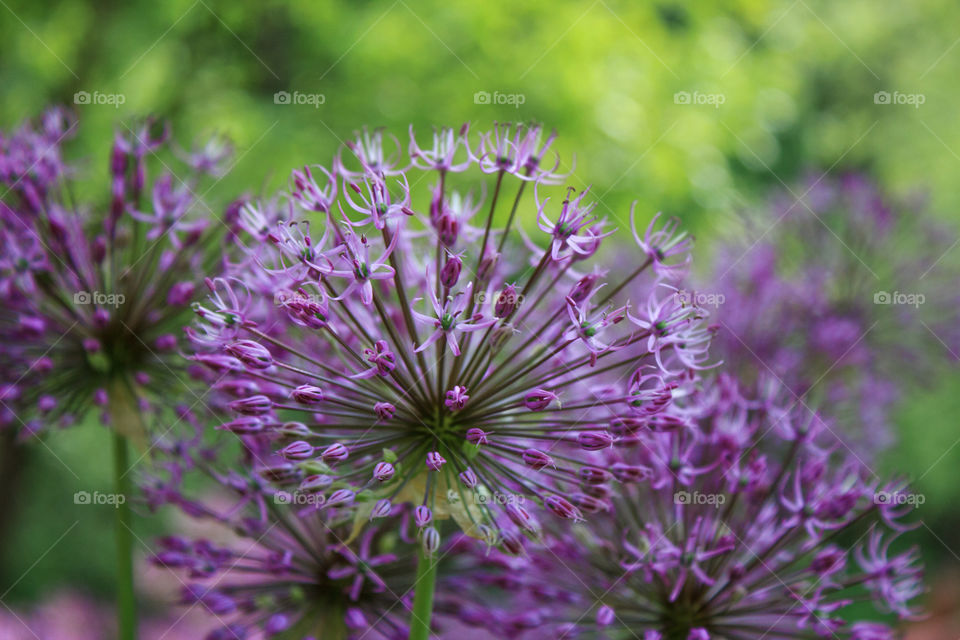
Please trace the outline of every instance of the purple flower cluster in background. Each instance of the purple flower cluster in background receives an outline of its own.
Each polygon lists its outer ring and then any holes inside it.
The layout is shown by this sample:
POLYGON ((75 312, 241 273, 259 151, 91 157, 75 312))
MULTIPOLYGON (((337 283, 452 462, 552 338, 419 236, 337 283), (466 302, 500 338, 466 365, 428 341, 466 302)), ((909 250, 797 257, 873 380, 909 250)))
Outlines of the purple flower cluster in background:
POLYGON ((938 363, 954 362, 960 350, 956 295, 951 289, 959 271, 947 257, 950 237, 923 208, 920 200, 898 202, 860 173, 838 177, 817 175, 790 192, 778 192, 758 215, 745 217, 746 232, 719 245, 711 271, 700 278, 698 291, 685 294, 717 311, 712 316, 721 327, 710 353, 747 381, 760 379, 773 388, 787 388, 795 403, 818 408, 830 429, 864 460, 893 442, 892 413, 909 379, 930 379, 938 363))
POLYGON ((217 174, 230 149, 222 143, 211 143, 199 151, 183 153, 188 177, 184 182, 167 169, 150 182, 147 162, 168 145, 169 130, 149 119, 117 133, 108 161, 111 182, 91 205, 77 200, 74 186, 83 170, 68 164, 62 144, 74 135, 78 123, 67 111, 52 108, 37 122, 0 135, 0 181, 5 195, 0 200, 0 239, 4 248, 0 261, 0 343, 2 351, 0 390, 0 423, 31 435, 56 423, 69 424, 95 406, 105 407, 114 401, 114 415, 128 415, 130 423, 117 426, 145 445, 142 414, 171 409, 171 392, 183 388, 184 366, 175 349, 196 288, 197 274, 220 260, 220 250, 206 226, 214 215, 196 194, 204 177, 217 174))

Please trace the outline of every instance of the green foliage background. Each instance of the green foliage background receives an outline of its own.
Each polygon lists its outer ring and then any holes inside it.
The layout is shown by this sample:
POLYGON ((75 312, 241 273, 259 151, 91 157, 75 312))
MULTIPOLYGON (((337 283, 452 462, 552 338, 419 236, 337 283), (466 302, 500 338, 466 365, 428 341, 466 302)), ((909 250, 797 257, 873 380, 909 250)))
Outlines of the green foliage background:
MULTIPOLYGON (((383 125, 403 139, 409 126, 470 123, 483 130, 496 120, 538 120, 561 132, 558 148, 563 156, 578 155, 574 183, 591 184, 611 218, 623 220, 632 199, 646 212, 661 210, 679 216, 698 234, 702 265, 714 239, 769 188, 789 184, 806 169, 865 169, 895 193, 926 189, 934 213, 958 227, 960 130, 956 125, 960 63, 960 4, 946 0, 731 0, 727 2, 501 0, 461 3, 426 0, 301 2, 3 0, 0 4, 0 122, 6 128, 52 103, 73 103, 76 91, 124 95, 123 106, 77 105, 82 131, 74 148, 90 161, 90 194, 103 193, 111 133, 138 115, 153 113, 169 119, 181 143, 214 131, 226 133, 238 146, 236 165, 206 197, 215 211, 240 192, 270 192, 285 183, 290 167, 328 160, 339 143, 362 125, 383 125), (277 91, 324 95, 320 106, 275 104, 277 91), (877 91, 924 95, 923 105, 876 104, 877 91), (475 103, 476 92, 523 95, 522 106, 475 103), (675 93, 722 94, 723 105, 677 104, 675 93)), ((60 584, 83 585, 102 595, 110 590, 110 514, 76 514, 77 529, 30 568, 74 517, 71 495, 78 488, 106 488, 107 434, 92 424, 51 436, 49 447, 30 450, 30 476, 16 499, 20 510, 0 517, 15 519, 13 542, 0 551, 0 592, 11 602, 36 599, 60 584)), ((935 567, 957 562, 960 547, 957 476, 957 376, 948 376, 911 393, 900 417, 903 443, 884 467, 913 475, 927 499, 922 516, 929 527, 917 533, 935 567)), ((148 540, 157 525, 150 523, 140 533, 148 540)))

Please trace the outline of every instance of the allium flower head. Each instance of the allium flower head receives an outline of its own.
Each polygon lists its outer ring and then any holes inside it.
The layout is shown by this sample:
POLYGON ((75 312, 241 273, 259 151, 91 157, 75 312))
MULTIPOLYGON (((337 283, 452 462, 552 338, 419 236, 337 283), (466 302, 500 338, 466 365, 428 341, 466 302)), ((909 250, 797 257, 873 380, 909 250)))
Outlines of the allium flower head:
POLYGON ((864 175, 852 174, 837 178, 819 175, 785 193, 777 191, 761 215, 746 218, 746 238, 733 237, 721 245, 714 265, 700 283, 701 291, 681 293, 717 308, 712 316, 721 328, 713 354, 745 379, 767 378, 771 387, 787 387, 798 402, 819 408, 830 429, 864 459, 893 441, 890 416, 908 381, 932 376, 938 363, 954 360, 960 351, 955 284, 959 272, 948 254, 950 237, 917 202, 900 202, 886 195, 864 175))
MULTIPOLYGON (((262 232, 260 220, 243 242, 249 259, 239 268, 211 281, 211 300, 198 307, 200 322, 191 332, 200 350, 194 357, 236 395, 230 406, 238 416, 223 426, 240 434, 265 433, 301 477, 314 473, 317 465, 362 497, 368 513, 383 501, 429 508, 432 521, 453 519, 473 537, 519 549, 519 535, 539 537, 538 510, 573 521, 582 520, 581 508, 563 497, 563 485, 578 482, 580 468, 622 436, 610 434, 611 421, 633 419, 639 402, 629 380, 638 369, 655 368, 664 384, 680 372, 705 367, 710 333, 698 308, 671 303, 672 290, 653 285, 633 304, 620 293, 644 271, 674 276, 686 262, 687 241, 672 227, 650 231, 631 263, 610 277, 604 269, 582 272, 611 230, 587 190, 562 189, 559 203, 545 193, 563 177, 541 161, 554 136, 542 141, 538 126, 498 125, 471 147, 466 129, 437 131, 432 152, 420 147, 411 131, 412 170, 396 154, 383 151, 388 135, 365 133, 340 152, 331 170, 312 170, 329 177, 330 203, 319 208, 294 192, 292 220, 277 214, 272 231, 262 232), (487 203, 463 194, 453 182, 459 176, 490 181, 487 203), (516 221, 544 233, 524 241, 510 235, 516 221), (535 203, 523 199, 529 184, 536 189, 535 203), (473 226, 476 211, 486 211, 482 226, 473 226), (506 211, 506 228, 492 224, 506 211), (417 210, 416 202, 429 202, 429 211, 417 210), (289 424, 298 424, 292 445, 289 424)), ((306 176, 295 172, 294 185, 301 190, 306 176)))
POLYGON ((150 181, 148 166, 167 141, 168 131, 150 120, 117 133, 110 155, 110 185, 104 185, 99 202, 77 202, 72 195, 75 172, 64 159, 63 142, 73 136, 76 123, 65 111, 52 110, 40 121, 0 135, 0 180, 5 194, 0 202, 0 234, 5 250, 0 262, 0 339, 3 345, 2 385, 0 389, 4 423, 34 431, 59 419, 68 422, 93 406, 116 402, 118 394, 132 400, 123 411, 130 417, 161 405, 154 400, 161 393, 170 407, 170 391, 183 388, 183 368, 176 354, 177 337, 189 314, 198 272, 211 263, 201 250, 210 238, 207 228, 214 215, 196 194, 205 176, 218 175, 229 148, 218 142, 187 154, 187 170, 180 177, 168 169, 150 181))
POLYGON ((438 536, 431 526, 432 514, 428 508, 395 507, 379 502, 363 513, 355 507, 359 496, 323 472, 301 478, 292 462, 271 454, 268 438, 249 436, 244 439, 243 460, 229 460, 224 452, 201 444, 199 436, 187 441, 163 441, 156 444, 161 462, 154 474, 144 479, 142 486, 147 505, 152 509, 174 508, 193 521, 205 536, 173 535, 157 540, 151 562, 176 572, 181 577, 180 604, 208 614, 206 640, 251 640, 255 638, 322 638, 399 640, 407 637, 414 583, 415 557, 411 544, 419 533, 425 547, 438 536), (201 493, 187 488, 197 476, 204 477, 220 490, 201 493))
MULTIPOLYGON (((528 560, 492 555, 474 567, 481 575, 454 582, 462 590, 511 580, 525 611, 553 625, 558 632, 582 632, 574 637, 706 640, 767 638, 894 638, 892 630, 883 624, 850 621, 847 606, 868 599, 883 613, 910 620, 919 613, 912 601, 923 592, 917 549, 904 550, 898 536, 908 528, 901 522, 917 502, 901 482, 874 482, 859 464, 824 446, 824 429, 817 416, 786 411, 767 400, 744 397, 732 379, 722 376, 700 380, 693 376, 681 383, 670 405, 661 411, 659 425, 634 431, 609 450, 605 465, 585 476, 580 491, 598 505, 590 529, 572 531, 551 526, 550 542, 528 560)), ((503 620, 504 637, 524 636, 514 620, 503 620)))

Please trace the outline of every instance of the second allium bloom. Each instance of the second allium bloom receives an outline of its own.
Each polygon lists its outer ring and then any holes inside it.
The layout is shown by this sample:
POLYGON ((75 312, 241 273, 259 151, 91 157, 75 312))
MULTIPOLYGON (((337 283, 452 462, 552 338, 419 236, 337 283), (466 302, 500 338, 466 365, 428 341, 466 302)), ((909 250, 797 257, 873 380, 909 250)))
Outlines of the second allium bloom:
POLYGON ((437 132, 431 149, 422 148, 411 133, 408 159, 395 139, 367 133, 341 151, 330 168, 316 166, 294 172, 286 208, 249 203, 242 216, 249 260, 212 282, 210 301, 197 309, 202 323, 191 335, 201 349, 194 359, 210 368, 218 386, 236 397, 229 405, 237 416, 223 426, 244 437, 272 435, 290 473, 333 477, 323 487, 337 503, 357 501, 366 517, 386 516, 392 504, 414 503, 425 546, 436 547, 435 520, 452 518, 471 535, 518 551, 524 536, 538 538, 537 508, 580 521, 596 501, 568 490, 580 484, 581 467, 613 443, 626 425, 657 409, 659 396, 670 391, 674 374, 703 366, 711 332, 698 309, 684 305, 666 284, 658 284, 632 306, 620 293, 643 272, 674 278, 688 260, 689 238, 670 225, 636 232, 639 243, 629 264, 593 265, 602 240, 613 231, 588 193, 569 189, 546 193, 565 179, 543 160, 554 138, 541 139, 541 128, 500 125, 471 144, 466 130, 437 132), (458 191, 453 179, 463 186, 486 180, 485 198, 458 191), (510 228, 534 226, 542 232, 537 238, 513 237, 510 228))

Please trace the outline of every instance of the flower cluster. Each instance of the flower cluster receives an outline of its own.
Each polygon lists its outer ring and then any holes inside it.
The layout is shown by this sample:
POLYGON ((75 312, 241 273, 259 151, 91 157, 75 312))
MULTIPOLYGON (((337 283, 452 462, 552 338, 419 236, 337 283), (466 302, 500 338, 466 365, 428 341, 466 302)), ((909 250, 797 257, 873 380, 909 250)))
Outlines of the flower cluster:
POLYGON ((917 550, 898 550, 897 537, 906 527, 900 522, 916 503, 901 482, 882 484, 870 480, 859 464, 823 446, 824 427, 817 415, 789 410, 767 398, 747 398, 732 379, 722 375, 700 380, 693 376, 680 384, 663 408, 620 437, 604 465, 584 471, 581 492, 595 501, 598 513, 588 529, 551 529, 551 541, 527 560, 496 554, 473 563, 478 575, 455 581, 456 589, 510 588, 525 605, 514 615, 497 616, 503 637, 521 637, 527 629, 549 625, 559 637, 643 638, 647 640, 687 640, 814 637, 890 640, 894 631, 881 623, 848 621, 846 606, 872 600, 881 611, 905 619, 918 615, 912 600, 923 592, 917 550))
POLYGON ((247 259, 210 281, 210 301, 196 307, 200 320, 190 333, 198 348, 194 361, 209 370, 213 383, 232 396, 229 406, 236 416, 221 427, 243 436, 257 434, 272 437, 278 454, 303 476, 320 473, 336 478, 367 513, 389 511, 393 504, 416 505, 419 524, 451 518, 473 537, 519 549, 523 537, 539 537, 538 506, 568 520, 583 520, 583 506, 565 497, 562 486, 578 480, 581 466, 613 444, 608 425, 645 413, 679 372, 705 367, 711 331, 698 308, 679 302, 665 281, 681 275, 691 242, 672 222, 661 227, 656 217, 639 237, 631 265, 613 279, 604 268, 589 265, 611 230, 587 190, 566 189, 557 199, 546 191, 567 178, 543 161, 554 139, 536 126, 499 125, 472 144, 467 129, 436 131, 431 148, 422 147, 411 132, 408 160, 403 159, 398 142, 380 131, 364 133, 338 153, 331 167, 313 166, 294 172, 284 204, 249 202, 240 217, 247 259), (489 202, 454 188, 454 177, 466 184, 472 170, 491 181, 489 202), (658 280, 634 306, 618 295, 641 274, 653 272, 658 280), (523 220, 536 218, 542 237, 512 239, 513 222, 521 211, 523 220), (423 194, 413 190, 425 177, 434 181, 423 194), (481 226, 471 222, 480 209, 487 210, 481 226))
MULTIPOLYGON (((184 155, 188 177, 183 180, 168 170, 150 182, 147 162, 167 144, 168 131, 150 120, 120 131, 114 140, 109 163, 111 184, 94 204, 79 203, 74 197, 75 170, 65 161, 63 143, 75 133, 76 122, 67 111, 52 109, 40 121, 0 135, 0 238, 5 249, 0 260, 0 341, 2 352, 0 371, 0 422, 33 433, 59 421, 66 425, 95 405, 112 408, 112 414, 128 416, 125 422, 140 423, 139 414, 168 406, 155 401, 160 392, 168 402, 171 389, 182 389, 183 366, 176 352, 177 337, 189 316, 197 273, 210 266, 205 250, 220 254, 206 229, 212 214, 196 193, 204 175, 216 175, 229 149, 218 143, 184 155)), ((119 428, 142 439, 142 429, 124 423, 119 428)))
POLYGON ((890 415, 910 376, 903 376, 907 365, 914 377, 930 374, 933 364, 960 352, 955 293, 956 268, 948 256, 950 234, 944 233, 916 202, 896 202, 861 174, 838 177, 818 176, 789 193, 778 193, 758 219, 748 218, 748 241, 734 238, 722 245, 708 278, 701 280, 701 292, 686 295, 717 307, 715 316, 722 329, 711 353, 746 380, 757 372, 777 386, 786 385, 799 403, 820 407, 831 429, 863 458, 893 442, 890 415))
POLYGON ((362 519, 345 489, 329 490, 338 484, 327 475, 315 474, 301 478, 293 466, 273 454, 267 438, 246 437, 241 460, 232 460, 224 450, 203 445, 199 434, 191 440, 165 440, 157 445, 161 467, 142 482, 146 503, 152 511, 168 506, 189 517, 203 535, 171 535, 158 540, 151 562, 183 576, 180 604, 206 614, 212 627, 204 637, 208 640, 245 640, 255 638, 284 638, 397 640, 407 637, 415 573, 415 558, 411 550, 422 517, 411 509, 396 509, 392 515, 376 510, 362 519), (203 492, 197 490, 196 476, 207 479, 203 492))

